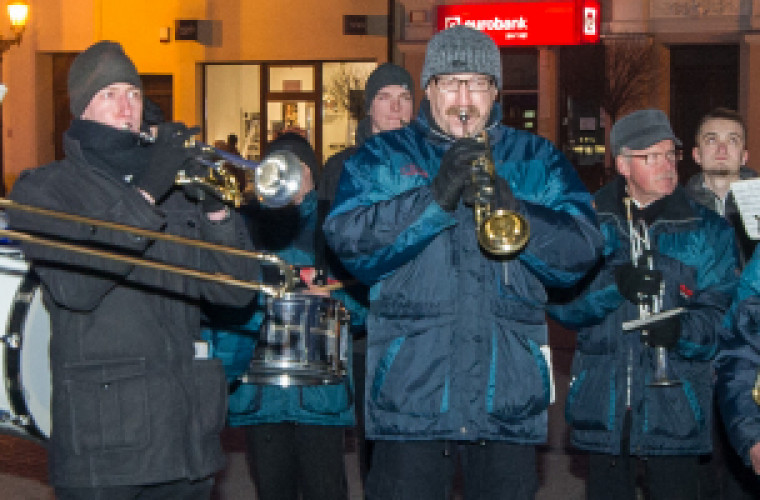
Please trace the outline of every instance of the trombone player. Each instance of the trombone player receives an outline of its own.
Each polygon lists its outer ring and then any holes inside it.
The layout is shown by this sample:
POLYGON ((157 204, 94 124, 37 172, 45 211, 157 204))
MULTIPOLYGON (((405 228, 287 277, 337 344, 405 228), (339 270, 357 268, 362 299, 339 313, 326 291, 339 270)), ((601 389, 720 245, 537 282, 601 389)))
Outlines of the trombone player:
MULTIPOLYGON (((200 340, 200 303, 243 305, 255 298, 250 290, 147 269, 127 263, 33 244, 23 244, 24 252, 42 281, 44 298, 51 320, 52 419, 54 423, 49 445, 50 478, 58 499, 210 498, 214 475, 225 463, 218 435, 224 424, 226 405, 226 383, 220 361, 210 359, 207 347, 200 340)), ((192 169, 192 154, 183 144, 194 132, 177 123, 160 124, 154 145, 139 140, 143 105, 142 82, 132 61, 117 42, 101 41, 89 47, 73 61, 68 78, 70 109, 75 118, 64 137, 66 157, 61 161, 23 172, 10 194, 13 201, 175 235, 243 248, 248 240, 241 218, 212 197, 190 197, 186 190, 173 187, 178 169, 192 169)), ((258 277, 258 265, 243 258, 113 230, 8 210, 11 228, 168 263, 248 278, 258 277)))
POLYGON ((733 231, 719 215, 692 201, 678 184, 676 165, 680 155, 679 144, 663 111, 645 108, 618 119, 611 130, 610 141, 618 176, 595 195, 595 206, 606 241, 604 257, 587 279, 589 286, 571 302, 550 308, 550 313, 563 324, 579 330, 565 415, 570 425, 572 445, 590 454, 587 499, 636 499, 637 476, 643 472, 643 488, 655 499, 697 499, 698 456, 711 451, 713 377, 710 361, 716 353, 718 328, 735 286, 738 266, 733 231), (624 322, 677 311, 682 313, 652 321, 629 333, 623 331, 624 322))
POLYGON ((436 34, 428 43, 421 81, 426 93, 417 118, 406 127, 372 136, 345 162, 333 208, 324 225, 328 242, 349 271, 371 287, 366 380, 366 437, 376 441, 366 486, 367 498, 420 500, 448 498, 458 460, 463 466, 465 498, 494 499, 533 499, 538 485, 534 445, 545 442, 551 389, 549 357, 541 349, 548 344, 544 310, 547 285, 572 285, 597 261, 602 243, 588 195, 569 162, 548 140, 501 125, 501 108, 497 100, 502 83, 501 56, 494 42, 480 31, 457 25, 436 34), (475 223, 475 212, 485 215, 482 228, 475 223), (478 238, 487 232, 495 238, 478 238))

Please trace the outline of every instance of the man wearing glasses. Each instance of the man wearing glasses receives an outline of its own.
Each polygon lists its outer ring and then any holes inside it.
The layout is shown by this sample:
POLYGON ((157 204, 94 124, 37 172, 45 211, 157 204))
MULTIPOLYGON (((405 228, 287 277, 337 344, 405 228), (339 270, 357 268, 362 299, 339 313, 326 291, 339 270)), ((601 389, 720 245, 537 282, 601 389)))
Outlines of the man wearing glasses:
POLYGON ((436 34, 428 44, 421 82, 426 94, 417 118, 407 127, 374 135, 345 163, 333 208, 324 225, 328 242, 351 273, 371 286, 365 407, 367 439, 377 440, 366 486, 367 499, 449 499, 457 462, 462 466, 465 499, 533 499, 537 488, 535 445, 547 440, 547 410, 552 394, 545 313, 546 286, 571 286, 587 272, 600 255, 602 242, 587 192, 564 156, 546 139, 501 125, 501 109, 497 100, 502 81, 500 52, 488 35, 460 25, 436 34), (531 233, 526 245, 507 257, 498 257, 479 247, 472 203, 513 211, 525 219, 531 233), (476 160, 492 157, 496 175, 491 179, 476 160))
POLYGON ((603 260, 587 279, 588 287, 570 303, 550 308, 550 313, 564 325, 579 330, 565 417, 572 428, 571 444, 590 453, 587 499, 636 499, 637 482, 651 498, 698 499, 698 457, 710 452, 713 411, 712 397, 713 377, 710 362, 716 352, 718 327, 728 307, 737 278, 736 250, 732 228, 716 213, 692 201, 678 184, 676 165, 681 156, 680 145, 664 113, 656 109, 639 110, 620 119, 611 129, 610 142, 619 176, 595 194, 595 205, 606 242, 603 260), (668 312, 681 312, 671 316, 624 329, 626 322, 668 312))

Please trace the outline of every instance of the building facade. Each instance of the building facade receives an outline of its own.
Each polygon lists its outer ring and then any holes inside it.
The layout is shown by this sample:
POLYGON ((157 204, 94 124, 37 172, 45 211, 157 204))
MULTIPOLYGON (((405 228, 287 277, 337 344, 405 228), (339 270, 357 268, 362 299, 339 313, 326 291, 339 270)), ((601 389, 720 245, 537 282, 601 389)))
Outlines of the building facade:
MULTIPOLYGON (((335 0, 328 3, 302 0, 214 1, 206 0, 122 1, 116 0, 30 0, 30 20, 21 44, 2 55, 2 80, 9 90, 2 107, 2 153, 4 182, 9 187, 20 171, 51 160, 62 153, 56 146, 70 119, 66 98, 66 72, 73 57, 95 41, 105 39, 120 41, 145 79, 147 95, 161 104, 169 118, 202 127, 204 140, 212 144, 237 134, 241 155, 258 160, 267 142, 282 130, 293 129, 307 135, 322 159, 350 144, 360 110, 362 82, 376 64, 391 60, 406 67, 416 80, 421 73, 426 43, 439 27, 439 10, 459 4, 497 12, 507 4, 519 8, 544 4, 571 4, 581 9, 589 0, 493 2, 472 0, 335 0)), ((506 123, 538 133, 557 143, 580 169, 602 165, 608 122, 633 109, 647 105, 667 111, 677 132, 689 150, 698 117, 717 105, 735 108, 747 119, 749 158, 760 157, 760 96, 751 92, 752 83, 760 74, 760 0, 599 0, 600 42, 596 45, 521 44, 501 47, 505 87, 501 97, 506 123), (631 49, 644 59, 637 73, 644 76, 625 100, 615 98, 621 91, 616 76, 619 60, 630 60, 631 49)))

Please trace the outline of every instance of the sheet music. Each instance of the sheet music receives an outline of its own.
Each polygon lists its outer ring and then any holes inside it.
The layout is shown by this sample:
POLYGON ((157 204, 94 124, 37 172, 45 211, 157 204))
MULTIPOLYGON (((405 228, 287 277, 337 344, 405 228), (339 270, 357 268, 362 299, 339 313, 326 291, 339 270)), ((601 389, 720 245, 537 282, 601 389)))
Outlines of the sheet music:
POLYGON ((747 234, 751 239, 756 240, 760 239, 760 178, 737 181, 732 183, 730 190, 732 192, 744 226, 747 234))

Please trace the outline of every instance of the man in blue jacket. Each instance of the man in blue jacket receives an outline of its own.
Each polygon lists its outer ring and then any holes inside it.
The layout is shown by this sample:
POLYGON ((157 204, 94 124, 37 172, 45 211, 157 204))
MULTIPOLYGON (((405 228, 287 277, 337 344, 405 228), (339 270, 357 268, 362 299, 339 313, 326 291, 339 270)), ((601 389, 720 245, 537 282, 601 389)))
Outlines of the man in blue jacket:
POLYGON ((570 286, 583 276, 598 258, 602 243, 588 194, 564 156, 545 139, 500 125, 501 111, 496 101, 502 81, 500 52, 488 35, 458 25, 436 34, 428 44, 421 82, 426 92, 418 117, 407 127, 371 136, 345 164, 333 209, 324 225, 328 241, 351 274, 371 286, 365 407, 367 438, 377 440, 366 486, 368 499, 448 499, 457 460, 463 466, 465 497, 486 499, 533 498, 537 487, 534 446, 546 440, 551 368, 541 348, 548 343, 544 311, 547 286, 570 286), (471 202, 514 210, 530 224, 530 239, 522 250, 507 258, 497 258, 479 247, 471 202), (497 173, 491 183, 475 165, 490 153, 497 173), (487 135, 491 150, 474 137, 487 135))
POLYGON ((757 486, 757 475, 760 475, 760 406, 754 393, 760 389, 758 377, 760 373, 760 255, 756 250, 741 275, 732 304, 730 313, 726 316, 726 328, 721 331, 720 352, 715 362, 717 372, 716 397, 724 424, 731 444, 746 465, 754 472, 755 486, 757 486))
POLYGON ((698 456, 711 451, 713 377, 710 361, 716 353, 718 327, 730 301, 737 274, 736 248, 732 229, 718 214, 692 201, 678 184, 676 167, 680 144, 662 110, 650 109, 634 112, 620 119, 611 129, 611 147, 619 176, 595 194, 595 206, 606 241, 603 261, 588 278, 590 284, 575 301, 549 309, 562 324, 579 330, 565 417, 572 428, 571 444, 590 453, 587 499, 636 499, 637 473, 644 473, 644 487, 653 498, 698 499, 698 456), (682 313, 644 325, 641 329, 623 331, 623 323, 661 312, 677 311, 682 313))

